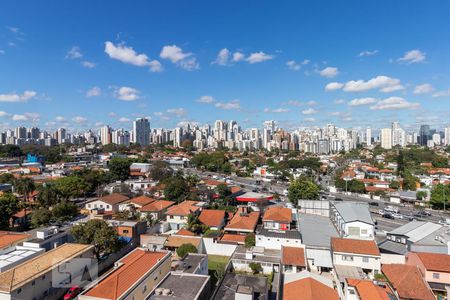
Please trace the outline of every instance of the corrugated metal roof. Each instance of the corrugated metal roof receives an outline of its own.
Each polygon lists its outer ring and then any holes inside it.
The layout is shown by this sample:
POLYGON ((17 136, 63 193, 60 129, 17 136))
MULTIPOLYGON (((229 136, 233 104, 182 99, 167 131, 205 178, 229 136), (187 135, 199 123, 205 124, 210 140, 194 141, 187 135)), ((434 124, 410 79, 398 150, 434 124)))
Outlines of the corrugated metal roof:
POLYGON ((317 266, 329 268, 333 268, 331 252, 328 250, 310 249, 306 249, 306 255, 308 260, 313 260, 314 262, 314 266, 317 266))
POLYGON ((307 247, 321 247, 330 249, 330 241, 331 237, 337 237, 339 236, 336 230, 328 217, 314 215, 298 214, 298 220, 303 242, 307 247))
POLYGON ((406 235, 411 231, 427 223, 428 222, 418 221, 412 221, 393 230, 394 231, 389 232, 390 234, 399 235, 406 235))
POLYGON ((360 221, 369 224, 374 225, 374 223, 370 213, 368 205, 364 203, 350 202, 342 202, 340 203, 333 203, 334 206, 346 223, 354 221, 360 221))

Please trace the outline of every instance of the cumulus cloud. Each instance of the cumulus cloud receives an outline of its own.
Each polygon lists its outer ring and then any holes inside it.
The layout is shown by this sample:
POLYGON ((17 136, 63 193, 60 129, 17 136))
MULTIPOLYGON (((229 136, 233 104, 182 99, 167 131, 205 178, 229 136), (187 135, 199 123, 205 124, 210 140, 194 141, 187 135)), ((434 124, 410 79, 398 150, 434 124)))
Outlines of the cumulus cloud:
POLYGON ((231 56, 231 52, 226 48, 224 48, 220 50, 216 58, 212 63, 224 66, 229 65, 231 56))
POLYGON ((334 99, 334 104, 341 104, 345 103, 345 100, 343 99, 336 99, 335 101, 334 99))
POLYGON ((82 57, 83 56, 79 47, 77 46, 73 46, 67 53, 65 57, 67 59, 77 59, 82 57))
POLYGON ((100 96, 102 92, 100 87, 95 86, 91 88, 86 92, 86 97, 93 97, 100 96))
POLYGON ((323 77, 331 78, 336 76, 340 73, 339 72, 338 68, 334 67, 327 67, 325 68, 318 73, 323 77))
POLYGON ((8 116, 8 113, 4 111, 0 111, 0 117, 3 117, 8 116))
POLYGON ((259 52, 255 52, 250 54, 245 60, 251 64, 258 63, 273 59, 274 57, 273 55, 269 55, 261 51, 259 52))
POLYGON ((26 90, 21 94, 15 93, 15 92, 7 94, 0 94, 0 102, 11 102, 9 103, 18 102, 25 102, 35 97, 38 94, 34 91, 26 90))
POLYGON ((371 90, 376 89, 380 91, 385 93, 394 91, 403 90, 404 88, 399 79, 393 78, 386 76, 381 75, 373 78, 367 81, 361 80, 353 80, 349 81, 344 84, 343 83, 333 82, 326 85, 325 89, 328 91, 333 90, 342 89, 347 92, 362 92, 371 90))
POLYGON ((433 86, 430 84, 426 83, 426 84, 417 85, 414 89, 413 93, 416 94, 424 94, 433 92, 434 90, 433 86))
POLYGON ((416 109, 420 107, 420 103, 413 102, 409 102, 405 99, 401 97, 390 97, 383 100, 381 100, 376 104, 375 105, 370 107, 371 110, 390 110, 409 109, 416 109))
POLYGON ((12 120, 15 121, 27 121, 28 119, 25 115, 15 114, 12 116, 12 120))
POLYGON ((120 117, 118 121, 122 123, 128 123, 132 121, 130 119, 125 117, 120 117))
POLYGON ((228 102, 217 102, 215 106, 222 109, 227 110, 238 110, 242 107, 240 107, 240 101, 237 99, 235 99, 228 102))
POLYGON ((289 105, 297 107, 303 106, 304 104, 303 102, 296 100, 290 100, 286 103, 289 105))
POLYGON ((450 89, 449 89, 445 91, 440 91, 433 94, 432 97, 436 98, 439 97, 450 97, 450 89))
POLYGON ((203 95, 205 96, 201 96, 199 99, 195 100, 200 103, 210 104, 215 102, 216 101, 214 97, 207 95, 203 95))
POLYGON ((134 101, 140 98, 140 91, 134 88, 124 86, 115 90, 114 95, 116 98, 125 101, 134 101))
POLYGON ((327 91, 331 91, 341 89, 344 85, 344 84, 337 82, 330 82, 332 83, 328 83, 325 87, 326 92, 327 91))
POLYGON ((72 118, 72 121, 77 124, 82 124, 87 122, 87 118, 80 116, 76 116, 72 118))
POLYGON ((311 122, 309 123, 314 122, 316 121, 315 118, 309 117, 311 118, 305 118, 304 121, 307 122, 311 122))
POLYGON ((312 108, 308 108, 310 109, 303 110, 302 113, 302 114, 306 115, 310 115, 318 113, 318 111, 312 108))
POLYGON ((82 66, 83 66, 87 68, 91 69, 97 66, 96 65, 96 64, 92 62, 88 61, 83 61, 81 62, 82 66))
POLYGON ((190 71, 194 70, 199 69, 199 64, 193 54, 189 52, 185 52, 179 47, 175 45, 168 46, 164 46, 160 53, 160 58, 170 60, 171 62, 184 69, 190 71))
POLYGON ((351 106, 358 106, 372 104, 377 102, 378 100, 375 98, 368 97, 364 98, 356 98, 348 102, 348 105, 351 106))
POLYGON ((266 108, 265 107, 264 112, 269 113, 285 113, 290 111, 290 109, 286 108, 280 108, 272 109, 266 108))
POLYGON ((366 50, 361 52, 360 52, 358 56, 361 57, 371 56, 375 55, 379 52, 378 50, 374 50, 370 51, 371 50, 366 50))
POLYGON ((242 53, 238 51, 239 52, 234 52, 232 56, 232 60, 233 62, 237 62, 241 61, 245 59, 245 55, 242 53))
POLYGON ((128 47, 123 44, 114 45, 112 42, 108 41, 105 44, 105 53, 107 53, 109 57, 113 59, 118 60, 124 63, 142 67, 149 67, 150 71, 154 72, 158 72, 162 71, 162 67, 160 62, 156 60, 150 60, 148 56, 144 53, 138 54, 132 47, 128 47))
POLYGON ((172 109, 167 109, 167 113, 173 114, 179 117, 186 115, 186 110, 183 108, 170 108, 172 109))
POLYGON ((426 53, 423 52, 417 49, 413 50, 412 50, 405 52, 404 56, 398 59, 398 61, 403 63, 410 64, 424 62, 426 58, 426 53))
POLYGON ((288 68, 289 69, 295 71, 297 71, 301 69, 301 65, 295 61, 293 60, 289 60, 291 61, 287 61, 286 64, 288 68))
POLYGON ((15 114, 10 118, 14 121, 26 121, 39 122, 40 118, 40 114, 38 113, 31 112, 27 112, 23 114, 15 114))
POLYGON ((54 119, 58 122, 64 122, 65 121, 65 117, 61 116, 58 116, 54 119))

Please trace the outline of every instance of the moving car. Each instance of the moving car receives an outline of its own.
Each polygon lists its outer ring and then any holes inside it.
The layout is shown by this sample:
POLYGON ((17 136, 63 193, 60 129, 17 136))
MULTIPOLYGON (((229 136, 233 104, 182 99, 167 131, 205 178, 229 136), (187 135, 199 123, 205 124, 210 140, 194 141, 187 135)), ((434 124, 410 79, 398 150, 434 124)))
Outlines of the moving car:
POLYGON ((75 299, 80 292, 81 292, 81 288, 78 286, 74 286, 70 288, 64 296, 63 299, 66 300, 70 300, 75 299))
POLYGON ((369 202, 369 205, 372 206, 377 206, 378 208, 379 204, 378 202, 369 202))
POLYGON ((381 216, 384 218, 390 219, 394 219, 393 215, 390 213, 385 213, 381 216))

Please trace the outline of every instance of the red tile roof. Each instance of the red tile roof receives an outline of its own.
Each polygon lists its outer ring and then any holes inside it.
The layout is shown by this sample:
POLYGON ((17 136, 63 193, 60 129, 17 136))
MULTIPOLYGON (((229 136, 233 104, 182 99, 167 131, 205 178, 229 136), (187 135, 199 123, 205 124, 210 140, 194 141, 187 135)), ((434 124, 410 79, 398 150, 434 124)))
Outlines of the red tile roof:
POLYGON ((376 256, 380 256, 379 249, 375 241, 371 240, 360 240, 356 239, 338 238, 331 238, 331 244, 333 252, 349 253, 356 254, 369 255, 376 256))
POLYGON ((283 207, 269 207, 265 212, 263 217, 263 221, 273 221, 283 223, 291 223, 292 221, 292 213, 291 209, 283 207))
POLYGON ((126 201, 130 198, 126 196, 118 193, 112 193, 114 194, 107 195, 100 198, 99 200, 107 203, 111 205, 113 205, 121 203, 126 201))
POLYGON ((380 286, 375 285, 372 281, 368 280, 348 279, 347 278, 347 282, 349 286, 355 287, 358 294, 360 300, 386 300, 397 299, 394 297, 391 298, 389 295, 395 294, 388 288, 384 288, 380 286))
POLYGON ((245 244, 245 240, 246 236, 244 235, 233 234, 229 234, 225 233, 221 238, 220 241, 230 243, 245 244))
POLYGON ((444 254, 434 253, 419 252, 415 253, 411 253, 411 255, 417 255, 417 256, 422 262, 425 268, 429 271, 434 271, 441 272, 450 273, 450 255, 444 254))
POLYGON ((303 279, 297 280, 284 284, 283 300, 296 300, 300 299, 305 300, 339 300, 337 292, 332 288, 312 278, 305 278, 303 279))
POLYGON ((184 228, 182 228, 174 235, 187 236, 196 236, 196 234, 184 228))
POLYGON ((148 197, 144 195, 140 196, 130 199, 130 203, 135 204, 140 206, 144 206, 151 203, 155 201, 155 199, 148 197))
POLYGON ((116 300, 138 281, 146 273, 158 263, 162 259, 168 254, 164 252, 147 251, 140 249, 136 249, 120 260, 123 264, 111 273, 104 279, 100 281, 97 285, 85 293, 86 296, 95 297, 106 299, 116 300))
POLYGON ((163 210, 175 204, 176 203, 172 201, 162 200, 157 200, 138 209, 141 212, 158 212, 163 210))
POLYGON ((186 200, 168 209, 167 214, 169 215, 186 216, 200 209, 201 208, 195 205, 199 203, 200 202, 194 201, 186 200))
POLYGON ((1 249, 14 245, 23 241, 31 237, 29 234, 13 233, 15 232, 5 231, 0 231, 0 249, 1 249))
POLYGON ((239 211, 235 213, 235 214, 228 224, 225 228, 227 230, 237 231, 241 230, 243 231, 252 232, 254 231, 257 224, 260 216, 259 212, 252 212, 248 213, 240 211, 239 211))
POLYGON ((305 257, 305 253, 304 248, 298 247, 288 247, 282 246, 281 251, 281 256, 282 254, 281 260, 282 264, 302 267, 306 267, 305 257))
POLYGON ((382 273, 384 274, 398 294, 401 299, 422 300, 436 300, 427 282, 423 278, 421 273, 418 267, 409 265, 399 264, 386 264, 382 266, 382 273))
POLYGON ((221 226, 224 222, 225 216, 225 211, 223 210, 203 209, 200 214, 199 218, 200 222, 210 227, 217 227, 221 226))

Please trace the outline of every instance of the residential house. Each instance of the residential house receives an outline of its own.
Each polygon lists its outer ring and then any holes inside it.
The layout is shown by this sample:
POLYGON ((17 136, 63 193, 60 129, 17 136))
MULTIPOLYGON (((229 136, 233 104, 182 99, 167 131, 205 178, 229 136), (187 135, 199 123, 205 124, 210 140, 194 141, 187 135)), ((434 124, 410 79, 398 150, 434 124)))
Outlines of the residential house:
POLYGON ((167 274, 152 292, 150 296, 145 299, 152 300, 210 300, 211 289, 210 276, 206 275, 188 273, 182 272, 183 273, 173 271, 167 274))
POLYGON ((252 263, 256 263, 262 266, 262 274, 270 274, 273 272, 280 272, 281 254, 281 250, 269 249, 255 246, 248 249, 240 245, 238 245, 231 258, 232 264, 234 269, 238 271, 247 272, 253 272, 249 265, 252 263))
POLYGON ((225 227, 225 231, 229 233, 240 234, 244 234, 253 233, 256 227, 259 220, 260 212, 251 211, 248 207, 243 206, 238 208, 237 212, 234 215, 230 221, 225 227))
POLYGON ((345 300, 396 300, 398 299, 395 293, 391 288, 388 283, 384 282, 376 282, 369 280, 351 279, 347 279, 346 283, 345 294, 345 300))
POLYGON ((435 253, 417 252, 409 252, 406 257, 406 265, 418 266, 424 278, 428 283, 435 294, 447 298, 450 293, 450 255, 444 254, 435 253))
POLYGON ((217 291, 213 300, 227 300, 244 299, 248 299, 269 300, 269 295, 268 283, 267 277, 254 275, 232 273, 228 272, 225 275, 217 291))
POLYGON ((168 208, 175 204, 175 202, 166 200, 157 200, 138 208, 138 210, 141 214, 141 218, 146 218, 148 213, 150 215, 153 220, 161 220, 165 218, 166 216, 166 212, 168 208))
POLYGON ((278 299, 289 300, 295 300, 299 299, 306 300, 316 300, 320 299, 335 300, 339 300, 338 294, 334 288, 332 280, 307 271, 305 271, 298 273, 293 273, 285 274, 284 278, 284 282, 282 290, 282 296, 278 299))
POLYGON ((362 271, 369 276, 373 278, 374 275, 380 272, 381 268, 381 256, 377 244, 371 240, 364 240, 341 238, 331 238, 331 244, 334 266, 350 266, 362 271))
POLYGON ((203 242, 202 238, 197 236, 184 236, 172 235, 168 237, 164 244, 164 249, 175 251, 181 246, 184 244, 191 244, 196 247, 197 251, 197 253, 204 253, 204 249, 203 242))
POLYGON ((306 264, 305 249, 300 247, 289 247, 281 246, 281 259, 282 271, 285 273, 298 273, 304 270, 306 270, 307 266, 306 264))
POLYGON ((147 196, 143 195, 140 196, 132 198, 124 204, 126 206, 122 207, 121 205, 120 209, 121 211, 124 210, 138 210, 147 205, 155 201, 157 201, 156 200, 147 196))
POLYGON ((226 212, 223 210, 203 209, 200 213, 199 217, 199 221, 205 225, 206 225, 211 229, 216 230, 220 230, 225 226, 226 218, 226 212))
POLYGON ((82 278, 85 270, 92 268, 93 249, 94 246, 90 245, 76 244, 67 243, 59 247, 32 258, 4 272, 0 273, 0 299, 61 299, 67 289, 63 288, 70 285, 82 278), (65 269, 64 273, 59 271, 62 265, 65 269), (60 284, 64 284, 62 289, 60 284))
POLYGON ((418 266, 399 264, 387 264, 382 266, 382 272, 397 294, 400 300, 434 300, 436 299, 429 285, 424 279, 422 274, 418 266))
POLYGON ((16 232, 6 231, 0 231, 0 251, 14 246, 19 244, 20 243, 25 241, 31 237, 29 234, 24 234, 16 232))
POLYGON ((375 235, 375 226, 367 204, 358 202, 335 202, 330 204, 330 218, 341 237, 346 237, 356 239, 366 239, 373 240, 375 235))
POLYGON ((188 219, 189 214, 199 214, 201 209, 200 205, 199 207, 200 202, 194 201, 186 200, 182 202, 169 208, 166 213, 166 220, 170 225, 171 230, 178 230, 187 225, 188 219))
POLYGON ((137 248, 115 263, 114 268, 105 274, 80 294, 77 299, 84 300, 93 300, 91 299, 104 300, 135 299, 146 299, 170 271, 171 265, 171 256, 170 252, 153 251, 148 251, 147 249, 137 248))
POLYGON ((292 211, 291 209, 279 206, 274 207, 269 207, 265 212, 262 219, 263 223, 264 229, 283 230, 290 230, 292 221, 292 211))
POLYGON ((111 193, 113 194, 110 194, 86 203, 85 208, 89 210, 89 211, 96 210, 105 210, 103 211, 108 212, 117 213, 119 210, 119 205, 129 200, 129 197, 126 196, 121 194, 115 193, 111 193))

